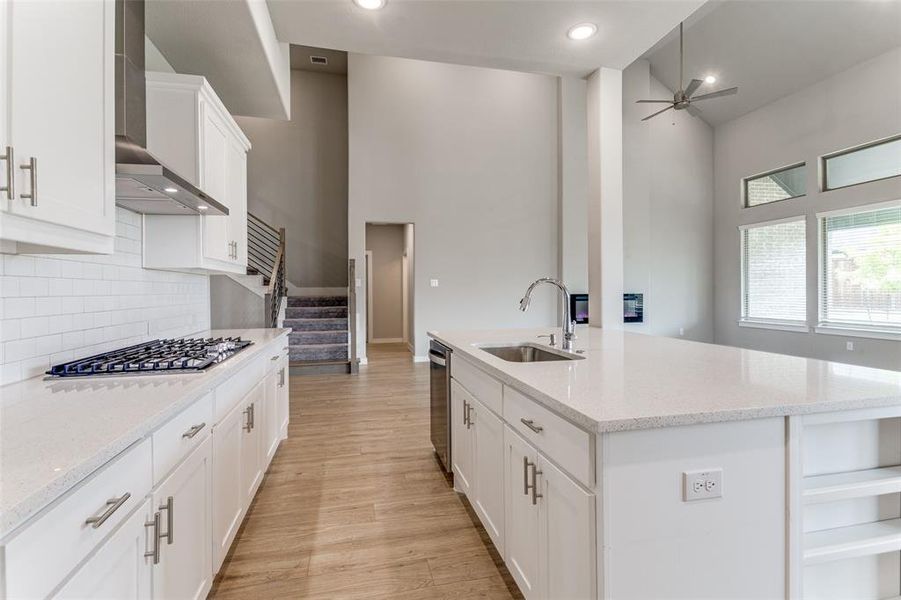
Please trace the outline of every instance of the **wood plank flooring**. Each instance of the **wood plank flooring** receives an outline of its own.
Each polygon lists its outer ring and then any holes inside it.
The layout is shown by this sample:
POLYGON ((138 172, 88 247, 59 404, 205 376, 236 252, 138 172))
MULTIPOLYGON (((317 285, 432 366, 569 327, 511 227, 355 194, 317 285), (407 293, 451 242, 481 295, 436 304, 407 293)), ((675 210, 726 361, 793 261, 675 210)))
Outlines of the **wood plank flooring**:
POLYGON ((522 598, 470 507, 452 489, 436 463, 429 436, 429 364, 412 362, 404 344, 382 344, 369 347, 369 363, 357 376, 340 374, 292 377, 290 437, 283 442, 210 593, 210 598, 375 599, 414 600, 487 598, 491 599, 522 598))

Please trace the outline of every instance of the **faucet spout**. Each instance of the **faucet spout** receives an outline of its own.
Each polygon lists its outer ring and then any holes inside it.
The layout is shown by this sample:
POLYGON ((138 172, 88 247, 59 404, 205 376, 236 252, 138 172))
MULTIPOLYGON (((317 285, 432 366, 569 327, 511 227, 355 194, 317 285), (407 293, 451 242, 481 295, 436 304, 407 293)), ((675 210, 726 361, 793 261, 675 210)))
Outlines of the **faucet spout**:
POLYGON ((563 345, 562 346, 564 350, 571 350, 573 345, 575 321, 572 320, 570 312, 570 294, 565 284, 561 281, 554 278, 545 277, 536 280, 530 284, 519 305, 521 311, 525 312, 529 307, 533 290, 541 284, 548 284, 557 288, 563 296, 564 302, 563 345))

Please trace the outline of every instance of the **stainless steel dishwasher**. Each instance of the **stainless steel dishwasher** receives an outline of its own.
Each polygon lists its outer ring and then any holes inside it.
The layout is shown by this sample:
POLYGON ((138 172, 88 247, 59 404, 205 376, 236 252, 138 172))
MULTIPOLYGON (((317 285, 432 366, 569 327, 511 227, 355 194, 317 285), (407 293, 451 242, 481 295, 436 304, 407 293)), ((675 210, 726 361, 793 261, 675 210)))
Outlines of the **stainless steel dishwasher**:
POLYGON ((436 341, 431 339, 429 352, 430 368, 430 426, 431 440, 436 453, 445 471, 451 473, 451 450, 450 403, 450 381, 451 349, 436 341))

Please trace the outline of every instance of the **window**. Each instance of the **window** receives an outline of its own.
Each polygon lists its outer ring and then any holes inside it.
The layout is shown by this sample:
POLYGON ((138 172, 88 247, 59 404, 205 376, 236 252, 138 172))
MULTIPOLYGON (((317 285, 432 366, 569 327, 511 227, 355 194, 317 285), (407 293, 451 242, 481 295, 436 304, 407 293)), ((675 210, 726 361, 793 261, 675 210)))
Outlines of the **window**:
POLYGON ((901 135, 890 139, 883 140, 823 157, 823 190, 829 190, 901 175, 901 135))
POLYGON ((806 192, 806 165, 803 163, 787 167, 763 174, 743 179, 744 189, 744 207, 751 207, 772 202, 803 196, 806 192))
POLYGON ((901 333, 901 202, 820 214, 821 242, 820 311, 820 325, 876 332, 901 333))
POLYGON ((742 324, 749 325, 756 323, 768 324, 787 329, 806 329, 806 224, 803 216, 791 219, 745 226, 741 227, 742 279, 742 324))

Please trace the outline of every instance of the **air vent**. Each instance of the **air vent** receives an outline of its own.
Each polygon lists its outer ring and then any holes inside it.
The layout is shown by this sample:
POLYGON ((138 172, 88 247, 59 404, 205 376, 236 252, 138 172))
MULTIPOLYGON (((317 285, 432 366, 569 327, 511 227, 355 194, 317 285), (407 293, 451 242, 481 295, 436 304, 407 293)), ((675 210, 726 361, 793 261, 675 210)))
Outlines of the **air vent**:
POLYGON ((324 56, 310 56, 310 63, 318 65, 328 65, 328 58, 324 56))

